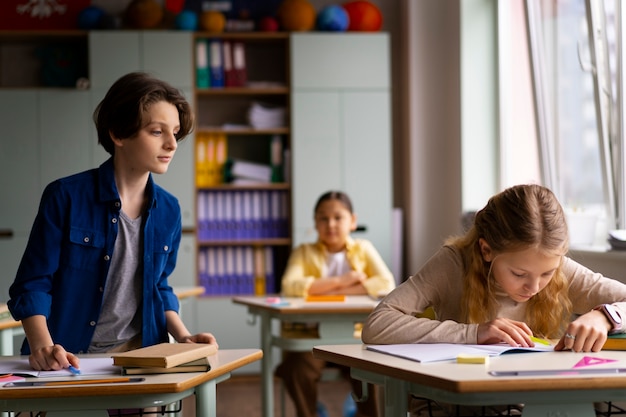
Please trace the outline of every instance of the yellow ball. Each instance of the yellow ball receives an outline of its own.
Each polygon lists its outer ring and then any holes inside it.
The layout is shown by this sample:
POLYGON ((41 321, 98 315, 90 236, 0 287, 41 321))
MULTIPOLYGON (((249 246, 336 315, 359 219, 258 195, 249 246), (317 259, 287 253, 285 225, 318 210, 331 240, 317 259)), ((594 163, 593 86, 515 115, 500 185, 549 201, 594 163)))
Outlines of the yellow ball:
POLYGON ((284 0, 280 5, 277 11, 277 16, 281 26, 284 30, 291 31, 308 31, 314 28, 315 25, 316 13, 315 9, 308 0, 284 0))
POLYGON ((223 32, 225 27, 226 19, 223 13, 216 11, 206 11, 201 14, 200 19, 200 25, 204 30, 215 33, 219 33, 223 32))

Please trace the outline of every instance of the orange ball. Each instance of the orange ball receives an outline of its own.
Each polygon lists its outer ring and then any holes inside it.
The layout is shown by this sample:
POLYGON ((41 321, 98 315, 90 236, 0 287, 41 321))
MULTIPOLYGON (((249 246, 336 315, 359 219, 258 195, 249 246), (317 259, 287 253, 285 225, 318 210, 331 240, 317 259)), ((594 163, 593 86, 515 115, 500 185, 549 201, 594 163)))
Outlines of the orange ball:
POLYGON ((225 15, 218 11, 204 11, 200 16, 200 26, 205 30, 214 33, 219 33, 223 32, 225 27, 226 21, 225 15))
POLYGON ((284 0, 280 5, 277 11, 277 16, 281 26, 284 30, 291 31, 308 31, 314 28, 316 17, 316 11, 309 1, 305 0, 284 0))
POLYGON ((126 7, 126 18, 127 22, 131 27, 139 29, 149 29, 157 27, 161 23, 164 14, 162 6, 155 0, 134 0, 126 7))
POLYGON ((347 11, 349 18, 349 22, 348 31, 379 31, 382 27, 382 14, 377 6, 366 0, 354 0, 343 4, 344 9, 347 11))

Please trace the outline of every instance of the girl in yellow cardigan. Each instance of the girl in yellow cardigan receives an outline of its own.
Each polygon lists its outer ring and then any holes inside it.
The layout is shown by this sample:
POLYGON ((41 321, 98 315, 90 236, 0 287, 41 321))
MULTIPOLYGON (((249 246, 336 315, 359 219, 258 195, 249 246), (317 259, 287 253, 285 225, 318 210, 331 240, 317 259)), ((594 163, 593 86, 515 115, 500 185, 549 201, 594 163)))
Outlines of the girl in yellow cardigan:
MULTIPOLYGON (((304 297, 308 295, 327 295, 332 294, 380 296, 392 290, 395 285, 393 275, 372 243, 363 239, 353 239, 349 234, 356 229, 356 216, 353 211, 351 200, 344 192, 330 191, 319 197, 314 209, 314 218, 318 239, 315 243, 302 244, 293 250, 282 279, 281 287, 284 296, 304 297)), ((317 385, 326 362, 313 358, 312 352, 285 352, 283 361, 276 370, 276 375, 284 380, 286 389, 294 402, 298 417, 316 417, 317 385)), ((374 387, 370 387, 368 400, 357 404, 357 416, 366 416, 373 417, 377 415, 377 400, 374 387)), ((351 381, 356 394, 360 395, 362 384, 358 381, 351 381)))

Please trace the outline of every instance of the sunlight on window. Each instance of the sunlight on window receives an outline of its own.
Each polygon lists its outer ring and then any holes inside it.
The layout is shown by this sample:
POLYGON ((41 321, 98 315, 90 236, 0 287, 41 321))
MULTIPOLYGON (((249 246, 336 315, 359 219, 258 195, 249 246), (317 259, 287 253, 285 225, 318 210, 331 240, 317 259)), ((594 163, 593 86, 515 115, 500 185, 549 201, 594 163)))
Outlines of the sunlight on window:
POLYGON ((615 223, 613 173, 611 155, 608 162, 603 160, 603 153, 608 147, 609 124, 607 108, 613 105, 611 86, 615 84, 608 78, 616 71, 607 69, 607 60, 615 62, 614 8, 607 6, 601 20, 594 20, 594 25, 604 25, 593 33, 603 42, 596 41, 590 49, 586 5, 584 0, 518 0, 499 3, 506 12, 500 11, 501 51, 508 46, 515 53, 505 52, 510 58, 507 63, 501 60, 501 106, 508 111, 502 114, 502 182, 506 186, 521 182, 540 182, 553 189, 568 213, 573 246, 597 244, 606 245, 607 229, 615 223), (603 101, 603 113, 599 112, 598 101, 603 101), (578 236, 578 232, 583 229, 586 236, 578 236), (605 118, 605 126, 597 123, 605 118), (593 76, 598 73, 597 85, 593 76), (579 223, 586 226, 581 229, 579 223))

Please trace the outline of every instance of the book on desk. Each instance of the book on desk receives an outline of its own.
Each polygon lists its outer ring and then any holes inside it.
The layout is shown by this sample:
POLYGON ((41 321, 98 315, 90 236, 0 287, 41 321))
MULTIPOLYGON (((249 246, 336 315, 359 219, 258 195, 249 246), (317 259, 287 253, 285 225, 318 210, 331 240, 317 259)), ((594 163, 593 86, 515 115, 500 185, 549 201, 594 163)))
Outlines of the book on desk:
POLYGON ((615 334, 609 335, 605 343, 602 348, 602 350, 626 350, 626 333, 615 334))
POLYGON ((215 354, 218 351, 215 345, 196 343, 162 343, 155 345, 146 347, 126 352, 116 353, 112 355, 113 361, 113 365, 125 368, 127 373, 129 368, 173 368, 181 365, 203 360, 207 363, 197 363, 189 366, 204 366, 208 365, 208 356, 215 354))
POLYGON ((126 366, 122 367, 122 374, 126 375, 159 374, 168 373, 203 372, 207 372, 211 370, 211 366, 208 356, 172 367, 140 367, 126 366))

